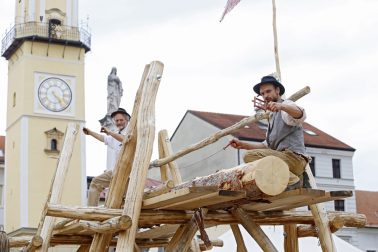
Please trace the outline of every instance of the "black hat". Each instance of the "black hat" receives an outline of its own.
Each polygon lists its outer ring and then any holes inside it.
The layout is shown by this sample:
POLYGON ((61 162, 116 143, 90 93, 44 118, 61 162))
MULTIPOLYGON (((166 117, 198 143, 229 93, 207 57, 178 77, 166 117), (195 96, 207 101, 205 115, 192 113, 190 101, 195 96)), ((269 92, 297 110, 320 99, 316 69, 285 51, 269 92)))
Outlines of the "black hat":
POLYGON ((118 108, 117 110, 111 113, 111 117, 113 118, 116 114, 123 114, 129 117, 130 118, 131 118, 130 114, 127 113, 125 109, 121 108, 118 108))
POLYGON ((275 77, 271 76, 264 76, 263 78, 262 76, 261 82, 257 84, 253 87, 253 89, 259 96, 260 94, 260 86, 263 84, 272 84, 277 87, 279 87, 280 91, 280 95, 283 95, 285 93, 285 89, 284 87, 275 77))

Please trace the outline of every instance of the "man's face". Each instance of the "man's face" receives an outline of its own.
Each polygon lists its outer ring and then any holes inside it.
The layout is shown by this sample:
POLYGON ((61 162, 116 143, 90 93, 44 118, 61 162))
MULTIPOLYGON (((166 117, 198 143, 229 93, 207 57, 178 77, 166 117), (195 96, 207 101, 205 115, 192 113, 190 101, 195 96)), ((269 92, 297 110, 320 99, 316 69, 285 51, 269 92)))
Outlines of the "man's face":
POLYGON ((276 87, 272 84, 268 83, 266 84, 262 84, 260 87, 260 94, 266 102, 271 102, 269 101, 277 102, 280 96, 280 94, 279 96, 280 91, 279 87, 276 87))
POLYGON ((121 130, 126 127, 128 123, 128 119, 126 115, 119 113, 117 114, 113 117, 114 123, 115 121, 116 127, 120 130, 121 130))

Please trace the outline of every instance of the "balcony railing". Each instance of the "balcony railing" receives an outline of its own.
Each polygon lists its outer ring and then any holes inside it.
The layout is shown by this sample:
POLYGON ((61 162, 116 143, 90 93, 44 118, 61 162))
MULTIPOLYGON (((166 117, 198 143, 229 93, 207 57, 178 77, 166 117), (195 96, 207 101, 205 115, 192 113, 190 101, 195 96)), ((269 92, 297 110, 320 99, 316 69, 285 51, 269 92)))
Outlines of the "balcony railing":
POLYGON ((37 22, 26 22, 28 23, 16 24, 12 28, 5 36, 2 40, 2 44, 1 53, 4 57, 4 54, 12 45, 16 40, 23 39, 29 39, 46 40, 59 43, 60 42, 64 43, 66 42, 74 44, 82 44, 86 49, 86 51, 90 50, 91 42, 91 35, 85 28, 81 27, 76 27, 37 22))

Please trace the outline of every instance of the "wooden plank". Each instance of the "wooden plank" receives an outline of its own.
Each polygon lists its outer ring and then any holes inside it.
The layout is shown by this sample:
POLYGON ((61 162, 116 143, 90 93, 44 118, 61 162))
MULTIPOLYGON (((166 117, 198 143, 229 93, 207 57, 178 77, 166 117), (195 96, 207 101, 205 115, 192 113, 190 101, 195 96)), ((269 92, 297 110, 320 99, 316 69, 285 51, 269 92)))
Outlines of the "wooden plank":
MULTIPOLYGON (((309 200, 318 197, 322 197, 326 194, 324 190, 318 190, 305 188, 301 188, 295 190, 283 192, 282 194, 276 196, 270 197, 266 197, 258 201, 261 202, 254 202, 241 206, 243 209, 251 211, 261 211, 276 210, 276 209, 288 206, 309 200)), ((292 207, 288 208, 291 209, 292 207)))
POLYGON ((235 191, 219 190, 219 191, 212 193, 207 194, 186 200, 179 202, 174 203, 163 207, 158 208, 160 209, 177 210, 191 210, 215 204, 223 203, 244 198, 246 197, 246 192, 244 191, 235 191))
POLYGON ((158 209, 162 207, 180 202, 186 201, 198 197, 216 192, 218 192, 218 188, 216 187, 187 187, 164 194, 148 199, 144 200, 142 208, 145 209, 158 209))
POLYGON ((155 239, 160 238, 158 239, 170 238, 172 237, 179 227, 181 225, 175 224, 171 224, 173 225, 162 225, 145 231, 139 232, 136 235, 136 239, 155 239))

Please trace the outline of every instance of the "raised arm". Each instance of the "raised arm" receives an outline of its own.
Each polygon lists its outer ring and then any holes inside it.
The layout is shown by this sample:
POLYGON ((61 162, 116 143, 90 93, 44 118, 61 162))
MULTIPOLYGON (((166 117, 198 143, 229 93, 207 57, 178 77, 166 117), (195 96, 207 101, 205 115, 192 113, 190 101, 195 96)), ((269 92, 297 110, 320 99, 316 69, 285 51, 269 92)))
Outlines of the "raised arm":
POLYGON ((89 135, 102 142, 104 142, 104 136, 101 134, 99 134, 89 129, 84 127, 83 129, 83 133, 87 135, 89 135))

